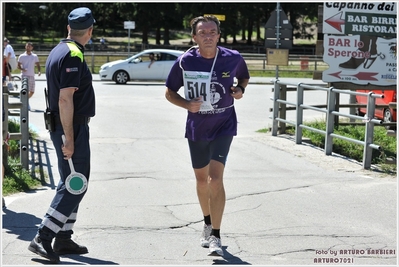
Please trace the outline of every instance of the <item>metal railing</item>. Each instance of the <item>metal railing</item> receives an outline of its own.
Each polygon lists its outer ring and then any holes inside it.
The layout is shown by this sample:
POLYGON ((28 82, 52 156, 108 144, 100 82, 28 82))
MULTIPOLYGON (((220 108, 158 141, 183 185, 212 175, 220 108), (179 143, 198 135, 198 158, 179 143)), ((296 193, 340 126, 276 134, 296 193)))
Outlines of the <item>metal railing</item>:
MULTIPOLYGON (((16 133, 10 133, 10 140, 20 140, 19 144, 20 150, 20 161, 23 168, 27 170, 29 169, 29 124, 28 97, 29 93, 28 80, 27 78, 23 78, 21 83, 22 85, 20 91, 9 91, 7 86, 3 86, 3 106, 5 113, 5 118, 3 122, 3 137, 4 133, 8 133, 8 120, 10 116, 14 116, 19 117, 20 123, 20 131, 16 133), (19 102, 15 102, 9 103, 9 97, 11 96, 19 96, 19 102), (18 111, 12 111, 16 109, 18 111)), ((7 166, 8 155, 8 151, 3 148, 3 163, 7 166)))
POLYGON ((374 124, 382 124, 382 120, 373 119, 375 110, 375 104, 376 98, 383 98, 384 96, 372 92, 364 93, 348 90, 342 90, 331 87, 328 88, 315 85, 309 85, 301 83, 295 84, 282 82, 278 80, 274 80, 274 95, 271 99, 273 101, 272 123, 272 135, 276 137, 279 127, 278 123, 281 122, 295 126, 295 138, 296 144, 301 144, 303 134, 302 129, 306 129, 324 135, 325 139, 324 150, 326 155, 331 155, 333 148, 333 138, 338 138, 364 146, 363 157, 363 168, 368 170, 371 166, 372 154, 372 149, 381 150, 380 146, 373 143, 374 129, 374 124), (340 135, 334 133, 335 121, 335 116, 340 116, 362 121, 365 126, 365 136, 364 141, 357 140, 340 135), (338 94, 358 95, 367 97, 367 112, 365 117, 339 112, 336 103, 338 94), (308 109, 326 114, 326 130, 321 130, 308 126, 303 123, 303 113, 305 109, 308 109), (304 102, 304 93, 305 89, 311 90, 324 91, 327 93, 327 108, 321 108, 314 105, 306 105, 304 102), (290 102, 286 100, 286 96, 282 93, 281 86, 296 86, 296 102, 290 102), (287 106, 285 105, 296 106, 296 121, 287 120, 284 112, 280 114, 281 106, 287 106))

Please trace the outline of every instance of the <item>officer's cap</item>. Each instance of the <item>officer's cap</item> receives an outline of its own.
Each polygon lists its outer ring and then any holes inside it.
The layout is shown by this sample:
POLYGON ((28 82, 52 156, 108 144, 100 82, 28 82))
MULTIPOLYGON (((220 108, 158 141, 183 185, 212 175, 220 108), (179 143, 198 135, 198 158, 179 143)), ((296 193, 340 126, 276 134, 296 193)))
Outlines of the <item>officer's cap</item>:
POLYGON ((71 11, 68 17, 68 22, 72 30, 73 29, 79 30, 83 29, 86 29, 90 27, 96 22, 94 18, 90 9, 86 7, 81 7, 75 9, 71 11))

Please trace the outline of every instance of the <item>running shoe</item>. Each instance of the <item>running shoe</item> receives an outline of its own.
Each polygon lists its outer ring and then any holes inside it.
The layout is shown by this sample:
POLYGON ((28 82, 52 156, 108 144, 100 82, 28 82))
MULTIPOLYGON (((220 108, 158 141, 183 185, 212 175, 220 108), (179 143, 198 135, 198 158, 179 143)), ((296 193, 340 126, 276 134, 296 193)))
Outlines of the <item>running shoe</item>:
POLYGON ((222 256, 222 258, 224 254, 222 248, 221 239, 216 237, 212 235, 209 239, 209 252, 208 256, 222 256))
POLYGON ((212 225, 210 225, 204 224, 203 230, 202 233, 200 240, 201 246, 206 248, 209 247, 209 239, 212 229, 212 225))

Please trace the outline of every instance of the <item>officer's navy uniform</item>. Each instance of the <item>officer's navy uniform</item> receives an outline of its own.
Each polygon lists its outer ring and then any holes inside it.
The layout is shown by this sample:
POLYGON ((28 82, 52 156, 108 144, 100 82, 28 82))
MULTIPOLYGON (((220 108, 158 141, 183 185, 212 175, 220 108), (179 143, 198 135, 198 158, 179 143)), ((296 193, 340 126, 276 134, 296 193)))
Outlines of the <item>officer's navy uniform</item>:
MULTIPOLYGON (((68 162, 64 157, 62 150, 63 141, 62 140, 63 130, 59 115, 59 96, 61 88, 77 88, 73 95, 74 113, 73 123, 74 137, 74 153, 72 157, 75 171, 82 174, 89 180, 90 174, 89 119, 95 115, 95 95, 92 83, 92 75, 84 59, 84 46, 71 39, 63 39, 50 53, 46 62, 46 72, 49 107, 50 111, 54 114, 55 130, 49 133, 57 154, 60 179, 55 195, 38 229, 38 234, 29 246, 29 250, 49 259, 58 264, 59 258, 57 254, 82 254, 88 252, 86 247, 78 245, 71 240, 73 226, 76 220, 79 205, 87 190, 79 194, 72 194, 67 190, 65 181, 71 172, 68 162), (54 252, 50 244, 55 237, 54 252)), ((69 24, 72 29, 88 29, 95 21, 89 9, 84 7, 73 10, 69 16, 69 24)))

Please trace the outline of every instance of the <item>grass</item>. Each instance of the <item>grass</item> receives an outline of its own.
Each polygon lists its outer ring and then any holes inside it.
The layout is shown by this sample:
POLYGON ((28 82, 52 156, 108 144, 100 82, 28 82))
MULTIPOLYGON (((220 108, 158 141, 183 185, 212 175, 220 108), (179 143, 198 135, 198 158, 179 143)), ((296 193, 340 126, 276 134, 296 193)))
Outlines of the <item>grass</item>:
MULTIPOLYGON (((379 145, 383 149, 380 151, 373 149, 371 163, 379 166, 383 172, 392 175, 397 175, 397 170, 396 165, 386 164, 387 158, 393 158, 396 162, 397 152, 397 137, 388 136, 385 127, 374 127, 374 136, 373 143, 379 145)), ((333 152, 361 162, 363 161, 363 146, 358 144, 337 138, 333 138, 333 152)), ((362 141, 364 141, 365 133, 365 126, 358 126, 346 125, 337 127, 333 130, 335 134, 362 141)), ((322 148, 324 148, 325 139, 325 135, 314 132, 307 129, 302 129, 303 133, 303 137, 309 138, 310 142, 315 146, 322 148)), ((325 130, 326 126, 326 121, 316 120, 311 122, 305 123, 307 126, 321 130, 325 130)), ((286 130, 287 134, 295 135, 295 127, 289 126, 286 130)), ((268 129, 262 129, 257 132, 265 133, 268 132, 268 129)))
POLYGON ((2 191, 3 189, 3 195, 5 196, 21 192, 26 192, 39 187, 42 185, 40 181, 31 175, 28 170, 25 170, 20 164, 19 158, 8 157, 8 166, 5 167, 5 176, 3 182, 2 191))
MULTIPOLYGON (((19 140, 8 140, 9 146, 8 148, 3 145, 3 150, 8 149, 8 154, 7 161, 8 165, 4 166, 4 178, 2 186, 2 192, 4 196, 14 194, 20 192, 25 192, 39 187, 43 184, 38 179, 31 175, 29 171, 23 168, 20 163, 19 152, 19 140)), ((8 123, 9 132, 11 133, 20 132, 20 126, 18 121, 11 119, 8 123)), ((31 138, 37 138, 37 134, 30 129, 30 134, 31 138)))

